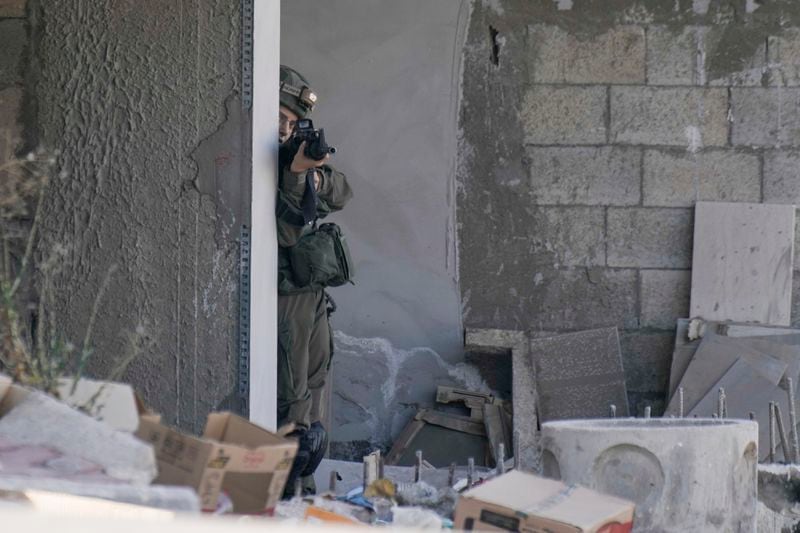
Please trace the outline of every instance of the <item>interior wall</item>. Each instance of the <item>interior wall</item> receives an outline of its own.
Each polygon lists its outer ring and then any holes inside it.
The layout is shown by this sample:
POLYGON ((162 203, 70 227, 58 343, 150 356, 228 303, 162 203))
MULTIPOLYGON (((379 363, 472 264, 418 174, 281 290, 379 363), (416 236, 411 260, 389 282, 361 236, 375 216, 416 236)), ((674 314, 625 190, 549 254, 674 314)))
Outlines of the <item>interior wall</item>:
POLYGON ((358 457, 364 448, 388 444, 419 406, 432 404, 437 383, 483 387, 476 372, 464 366, 456 246, 455 195, 456 128, 463 38, 470 7, 469 1, 390 1, 328 0, 324 4, 310 0, 282 1, 281 61, 307 76, 320 99, 312 118, 338 150, 332 163, 348 175, 355 197, 343 211, 331 218, 344 228, 356 266, 356 285, 330 290, 340 309, 333 316, 335 335, 332 454, 358 457))

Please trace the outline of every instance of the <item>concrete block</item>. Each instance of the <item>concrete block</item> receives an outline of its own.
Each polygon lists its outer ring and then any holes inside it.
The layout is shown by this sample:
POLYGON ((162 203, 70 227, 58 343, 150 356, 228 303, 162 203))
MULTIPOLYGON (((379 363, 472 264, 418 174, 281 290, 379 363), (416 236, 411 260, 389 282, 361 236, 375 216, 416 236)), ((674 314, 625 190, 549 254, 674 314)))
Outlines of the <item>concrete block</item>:
POLYGON ((0 89, 14 84, 21 83, 22 79, 20 67, 21 58, 27 43, 27 33, 25 29, 25 21, 21 19, 5 19, 0 21, 0 63, 0 89))
POLYGON ((796 88, 777 89, 773 88, 733 88, 732 93, 732 141, 734 145, 753 146, 800 146, 800 89, 796 88))
POLYGON ((541 291, 534 292, 534 306, 528 318, 528 323, 537 330, 577 330, 615 325, 622 329, 638 327, 637 294, 638 290, 637 285, 636 270, 614 270, 599 268, 552 271, 543 277, 540 287, 541 291))
POLYGON ((691 263, 692 239, 692 209, 645 208, 608 208, 608 238, 607 261, 609 266, 620 267, 678 269, 690 268, 691 263))
POLYGON ((757 155, 724 151, 708 151, 692 154, 684 150, 676 151, 649 150, 645 152, 643 192, 645 205, 679 207, 692 207, 696 201, 758 202, 761 198, 761 182, 759 161, 757 155))
POLYGON ((528 33, 530 46, 529 51, 531 79, 534 83, 565 83, 628 84, 643 83, 645 79, 645 42, 644 29, 637 26, 617 26, 601 34, 586 38, 580 38, 555 25, 536 24, 529 27, 528 33))
POLYGON ((88 482, 84 481, 80 482, 54 478, 36 478, 21 476, 0 476, 0 491, 14 491, 35 490, 55 492, 78 496, 98 498, 180 512, 200 513, 200 502, 197 494, 193 489, 186 487, 159 485, 139 486, 116 483, 88 482))
POLYGON ((728 132, 728 98, 726 89, 630 87, 613 86, 611 90, 611 125, 610 138, 613 143, 680 146, 695 150, 707 146, 723 146, 727 144, 728 132))
POLYGON ((623 365, 626 381, 626 388, 629 394, 633 392, 647 393, 659 396, 662 401, 667 391, 670 369, 670 364, 674 341, 673 334, 669 333, 645 333, 635 332, 622 334, 620 337, 623 365))
POLYGON ((96 420, 44 394, 32 392, 0 420, 0 437, 27 444, 49 446, 65 454, 77 456, 94 461, 101 465, 109 476, 134 484, 148 484, 155 478, 157 471, 154 454, 151 446, 137 439, 133 435, 115 430, 105 423, 96 420))
POLYGON ((645 327, 669 330, 673 329, 678 318, 688 316, 691 285, 691 272, 687 270, 642 270, 640 274, 641 282, 640 296, 641 306, 641 326, 645 327))
POLYGON ((641 197, 641 155, 639 149, 623 147, 529 147, 527 152, 530 163, 529 170, 531 190, 536 204, 609 205, 623 206, 630 205, 638 205, 641 197))
POLYGON ((27 0, 0 0, 0 18, 20 18, 25 16, 27 0))
POLYGON ((581 207, 535 207, 528 210, 529 215, 528 226, 531 230, 530 243, 537 249, 542 249, 552 252, 557 266, 587 266, 605 265, 605 216, 603 208, 581 207))
POLYGON ((769 150, 764 153, 764 181, 763 202, 768 203, 782 203, 800 205, 800 152, 796 151, 776 150, 769 150))
POLYGON ((766 62, 766 39, 759 36, 757 46, 746 45, 747 55, 740 49, 735 49, 731 42, 745 42, 753 39, 752 31, 743 25, 717 25, 705 29, 698 37, 700 41, 698 49, 699 59, 703 64, 707 81, 710 86, 731 87, 759 87, 768 79, 768 66, 766 62))
POLYGON ((800 86, 800 28, 784 28, 779 35, 768 37, 769 84, 776 86, 800 86))
POLYGON ((765 59, 765 45, 761 43, 749 57, 737 58, 738 64, 732 66, 726 65, 728 71, 717 73, 713 70, 717 57, 725 54, 727 45, 722 41, 727 32, 733 31, 729 26, 695 26, 673 27, 656 25, 648 27, 647 34, 648 47, 647 51, 648 83, 654 85, 699 85, 726 86, 760 86, 766 70, 765 59))
POLYGON ((587 418, 599 418, 607 416, 610 405, 615 405, 619 416, 628 417, 628 405, 618 332, 616 326, 531 340, 531 357, 535 366, 536 388, 539 400, 539 412, 542 421, 587 418))
POLYGON ((696 27, 690 27, 676 28, 656 25, 647 28, 647 83, 653 85, 690 85, 703 84, 698 82, 702 71, 697 70, 697 62, 696 27))
POLYGON ((598 144, 606 142, 606 125, 607 91, 606 87, 571 86, 533 86, 525 94, 520 115, 524 130, 526 144, 598 144))
POLYGON ((559 478, 569 484, 578 484, 633 501, 636 505, 634 519, 635 531, 646 532, 656 531, 755 532, 757 493, 757 423, 749 421, 677 418, 619 419, 575 420, 544 423, 543 428, 543 458, 546 472, 557 473, 559 478))

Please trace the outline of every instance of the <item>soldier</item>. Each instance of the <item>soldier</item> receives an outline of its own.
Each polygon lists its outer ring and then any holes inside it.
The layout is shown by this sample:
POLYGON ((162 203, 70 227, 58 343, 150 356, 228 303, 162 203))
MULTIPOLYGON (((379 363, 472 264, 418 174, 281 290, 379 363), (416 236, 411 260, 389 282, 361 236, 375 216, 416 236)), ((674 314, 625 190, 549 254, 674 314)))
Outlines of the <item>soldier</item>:
POLYGON ((319 464, 327 446, 327 435, 321 422, 324 408, 322 394, 331 361, 333 348, 329 317, 333 309, 327 303, 332 302, 325 292, 326 281, 303 281, 293 268, 293 253, 299 241, 315 233, 317 219, 342 209, 352 195, 346 176, 328 164, 329 154, 319 161, 304 155, 305 141, 295 152, 291 142, 298 119, 309 118, 317 99, 306 79, 290 67, 280 66, 280 91, 279 138, 282 147, 279 162, 279 186, 276 210, 279 248, 278 313, 278 426, 294 423, 297 429, 290 435, 299 439, 299 451, 286 485, 285 495, 292 494, 297 476, 303 477, 304 491, 314 493, 313 473, 319 464))

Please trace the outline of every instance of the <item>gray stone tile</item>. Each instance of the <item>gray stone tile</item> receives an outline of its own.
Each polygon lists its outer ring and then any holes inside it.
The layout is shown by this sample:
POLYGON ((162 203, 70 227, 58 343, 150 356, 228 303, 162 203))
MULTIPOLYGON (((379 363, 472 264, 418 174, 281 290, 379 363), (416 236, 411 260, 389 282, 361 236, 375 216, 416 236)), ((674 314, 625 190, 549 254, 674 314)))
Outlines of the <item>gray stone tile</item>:
MULTIPOLYGON (((712 388, 740 358, 756 366, 760 374, 773 385, 777 385, 787 370, 788 364, 771 355, 782 350, 779 346, 761 341, 757 343, 740 338, 730 338, 707 332, 693 356, 679 384, 684 390, 684 403, 685 413, 691 412, 712 388)), ((679 403, 677 392, 670 401, 665 414, 679 415, 679 403)))
POLYGON ((698 202, 696 210, 690 313, 691 317, 701 317, 706 320, 752 322, 788 326, 790 322, 793 254, 795 223, 795 210, 793 206, 755 204, 698 202))
POLYGON ((536 379, 540 405, 540 414, 542 422, 573 418, 591 418, 608 416, 610 403, 616 405, 618 416, 628 416, 627 396, 617 328, 600 329, 531 340, 531 356, 536 369, 536 379))

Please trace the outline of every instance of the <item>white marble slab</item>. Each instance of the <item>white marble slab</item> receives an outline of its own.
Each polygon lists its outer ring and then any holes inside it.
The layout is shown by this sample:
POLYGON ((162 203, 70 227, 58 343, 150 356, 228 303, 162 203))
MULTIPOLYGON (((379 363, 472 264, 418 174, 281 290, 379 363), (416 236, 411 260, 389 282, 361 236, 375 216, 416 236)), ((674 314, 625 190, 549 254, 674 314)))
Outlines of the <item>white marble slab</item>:
POLYGON ((690 307, 692 316, 709 320, 749 322, 788 326, 790 321, 795 221, 795 205, 697 202, 695 213, 694 245, 690 307))

